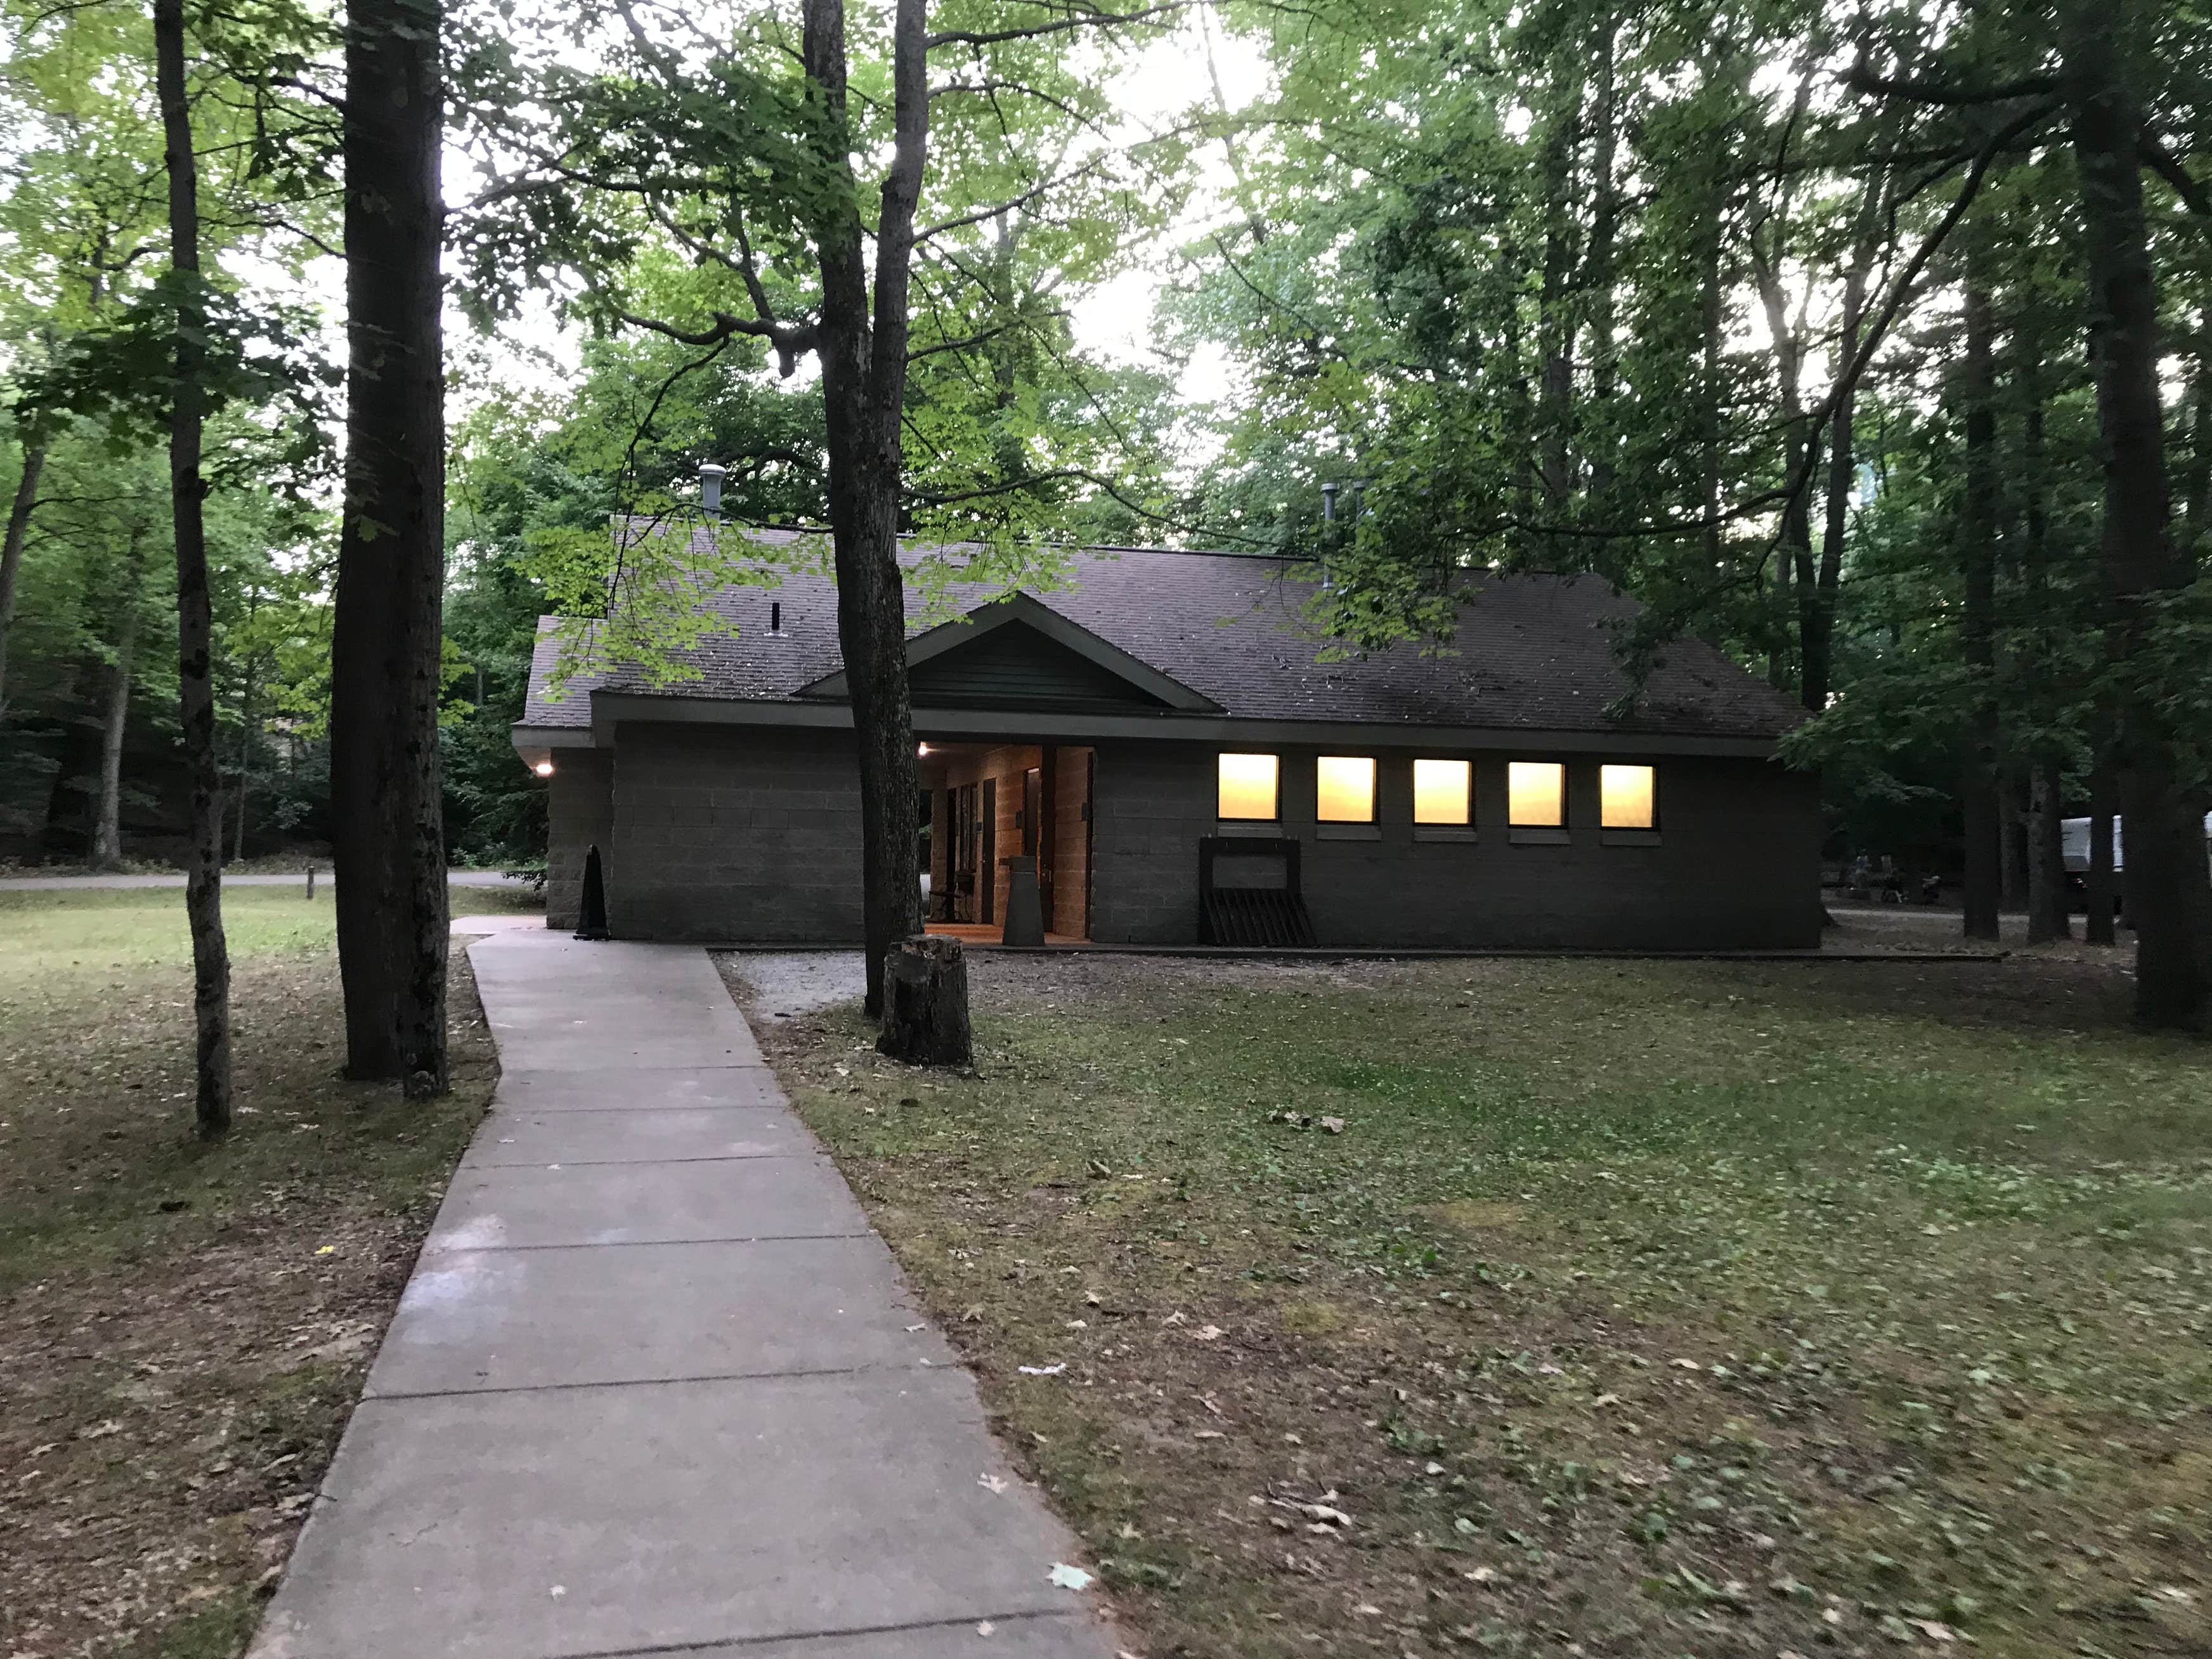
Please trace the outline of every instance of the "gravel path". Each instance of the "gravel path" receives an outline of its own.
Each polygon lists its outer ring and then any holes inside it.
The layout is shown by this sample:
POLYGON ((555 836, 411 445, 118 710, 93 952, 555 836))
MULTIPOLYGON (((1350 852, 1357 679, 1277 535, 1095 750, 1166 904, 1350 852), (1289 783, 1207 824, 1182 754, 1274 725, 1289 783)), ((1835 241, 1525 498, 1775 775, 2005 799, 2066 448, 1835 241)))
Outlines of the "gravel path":
POLYGON ((742 999, 747 1012, 771 1017, 800 1015, 861 998, 865 989, 864 954, 858 951, 817 951, 787 952, 756 951, 716 952, 720 965, 743 982, 749 994, 742 999))

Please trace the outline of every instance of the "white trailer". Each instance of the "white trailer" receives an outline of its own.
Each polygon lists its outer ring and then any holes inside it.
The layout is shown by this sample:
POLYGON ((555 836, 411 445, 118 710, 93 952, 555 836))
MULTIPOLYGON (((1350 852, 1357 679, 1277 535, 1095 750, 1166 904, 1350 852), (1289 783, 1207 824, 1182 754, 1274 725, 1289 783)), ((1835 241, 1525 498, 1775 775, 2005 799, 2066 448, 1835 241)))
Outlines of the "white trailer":
MULTIPOLYGON (((2064 868, 2070 873, 2086 873, 2090 867, 2091 818, 2085 817, 2062 819, 2064 868)), ((2123 819, 2116 814, 2112 821, 2113 867, 2116 872, 2124 868, 2123 819)), ((2212 814, 2207 814, 2203 825, 2209 869, 2212 869, 2212 814)))

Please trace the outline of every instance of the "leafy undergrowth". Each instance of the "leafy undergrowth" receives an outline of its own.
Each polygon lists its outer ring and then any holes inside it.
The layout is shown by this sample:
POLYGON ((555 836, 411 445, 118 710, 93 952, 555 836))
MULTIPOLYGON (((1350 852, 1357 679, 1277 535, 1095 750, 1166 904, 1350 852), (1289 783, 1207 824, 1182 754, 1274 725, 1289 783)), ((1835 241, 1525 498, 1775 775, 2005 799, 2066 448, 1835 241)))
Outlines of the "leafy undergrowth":
POLYGON ((394 1089, 340 1080, 343 1028, 328 899, 263 887, 225 894, 234 968, 237 1127, 219 1148, 191 1136, 190 973, 180 893, 171 890, 0 894, 0 1654, 229 1659, 242 1650, 330 1455, 448 1174, 489 1096, 495 1066, 465 956, 455 951, 449 981, 456 1087, 428 1107, 403 1103, 394 1089))
POLYGON ((2110 968, 2053 961, 1943 964, 1424 963, 1310 966, 974 957, 979 1063, 974 1077, 904 1071, 873 1056, 857 1010, 761 1022, 770 1054, 933 1309, 971 1358, 1000 1426, 1086 1540, 1125 1624, 1150 1655, 1515 1654, 1710 1656, 1980 1650, 2022 1656, 2212 1652, 2212 1054, 2119 1027, 2126 981, 2110 968))

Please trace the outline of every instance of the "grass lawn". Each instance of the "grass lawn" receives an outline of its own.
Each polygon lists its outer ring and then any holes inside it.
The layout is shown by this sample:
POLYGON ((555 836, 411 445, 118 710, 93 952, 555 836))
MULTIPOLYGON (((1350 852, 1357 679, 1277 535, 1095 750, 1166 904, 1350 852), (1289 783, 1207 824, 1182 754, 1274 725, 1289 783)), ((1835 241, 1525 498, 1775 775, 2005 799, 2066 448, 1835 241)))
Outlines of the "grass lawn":
POLYGON ((1163 1656, 1544 1654, 1648 1657, 1979 1651, 2011 1656, 2212 1654, 2212 1049, 2124 1030, 2125 977, 2108 963, 1736 964, 1541 962, 1315 966, 973 957, 980 1064, 973 1078, 908 1072, 878 1060, 855 1010, 764 1022, 772 1056, 933 1308, 969 1354, 1000 1426, 1085 1539, 1135 1648, 1163 1656))
MULTIPOLYGON (((238 1125, 219 1148, 192 1138, 189 948, 180 890, 0 892, 0 1655, 225 1659, 240 1650, 321 1474, 447 1176, 491 1091, 495 1058, 462 954, 449 981, 457 1086, 442 1102, 410 1106, 392 1089, 340 1080, 343 1035, 328 886, 312 902, 291 888, 230 888, 223 897, 234 967, 238 1125)), ((521 894, 457 888, 456 912, 515 908, 521 894)))

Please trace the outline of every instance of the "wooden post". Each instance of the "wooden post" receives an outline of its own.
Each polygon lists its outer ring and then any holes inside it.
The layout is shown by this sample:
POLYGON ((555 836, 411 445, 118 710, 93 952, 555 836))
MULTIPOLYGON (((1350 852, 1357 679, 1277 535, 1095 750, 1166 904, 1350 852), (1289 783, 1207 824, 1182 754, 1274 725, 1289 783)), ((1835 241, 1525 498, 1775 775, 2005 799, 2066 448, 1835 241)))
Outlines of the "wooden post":
POLYGON ((884 967, 884 999, 878 1050, 907 1064, 963 1066, 973 1063, 968 984, 963 947, 957 939, 925 934, 906 938, 886 953, 884 967))

